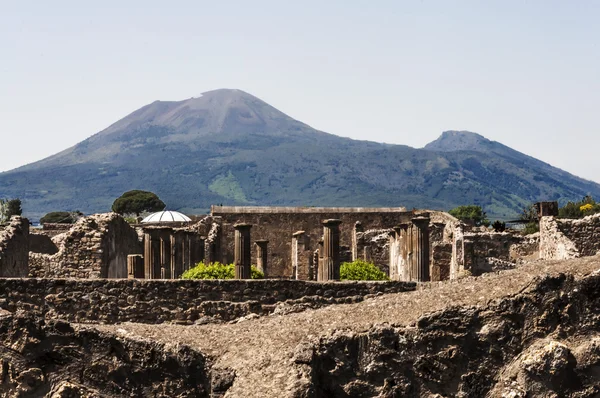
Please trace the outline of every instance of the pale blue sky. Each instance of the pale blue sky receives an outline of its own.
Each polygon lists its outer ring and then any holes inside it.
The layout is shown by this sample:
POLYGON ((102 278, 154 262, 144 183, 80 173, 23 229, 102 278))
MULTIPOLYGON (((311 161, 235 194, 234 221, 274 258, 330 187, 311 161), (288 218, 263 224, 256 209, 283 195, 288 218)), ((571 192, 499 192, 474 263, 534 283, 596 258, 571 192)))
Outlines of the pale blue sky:
POLYGON ((153 100, 181 100, 216 88, 239 88, 262 99, 291 116, 321 130, 342 136, 421 147, 447 129, 462 129, 474 131, 578 175, 600 182, 600 164, 597 160, 600 106, 600 1, 322 1, 99 1, 0 1, 0 145, 17 147, 0 153, 0 170, 7 170, 50 155, 83 140, 153 100))

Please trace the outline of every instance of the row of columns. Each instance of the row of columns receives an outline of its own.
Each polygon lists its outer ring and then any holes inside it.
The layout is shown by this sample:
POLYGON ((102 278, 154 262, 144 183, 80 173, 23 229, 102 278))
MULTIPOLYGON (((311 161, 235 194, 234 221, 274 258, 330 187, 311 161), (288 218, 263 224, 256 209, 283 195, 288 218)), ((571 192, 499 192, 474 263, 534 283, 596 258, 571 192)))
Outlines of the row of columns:
POLYGON ((430 263, 429 242, 429 228, 430 218, 425 216, 421 216, 412 219, 410 223, 405 223, 394 227, 394 236, 391 237, 390 252, 390 278, 405 281, 414 281, 421 282, 430 280, 430 263))
POLYGON ((186 271, 191 268, 204 259, 204 254, 205 238, 196 234, 182 231, 173 231, 166 229, 158 229, 154 230, 146 230, 144 237, 144 254, 141 260, 134 255, 128 257, 128 277, 135 278, 158 279, 177 279, 186 271))

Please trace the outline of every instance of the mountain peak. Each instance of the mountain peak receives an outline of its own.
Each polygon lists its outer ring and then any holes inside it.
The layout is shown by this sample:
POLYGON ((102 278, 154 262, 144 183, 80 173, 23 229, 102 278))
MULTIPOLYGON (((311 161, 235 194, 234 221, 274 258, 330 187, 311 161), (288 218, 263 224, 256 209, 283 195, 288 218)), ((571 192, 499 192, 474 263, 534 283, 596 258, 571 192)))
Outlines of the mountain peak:
POLYGON ((427 150, 449 152, 458 151, 472 151, 487 152, 493 147, 494 143, 483 136, 474 132, 449 130, 450 131, 444 131, 438 139, 427 144, 424 148, 427 150))

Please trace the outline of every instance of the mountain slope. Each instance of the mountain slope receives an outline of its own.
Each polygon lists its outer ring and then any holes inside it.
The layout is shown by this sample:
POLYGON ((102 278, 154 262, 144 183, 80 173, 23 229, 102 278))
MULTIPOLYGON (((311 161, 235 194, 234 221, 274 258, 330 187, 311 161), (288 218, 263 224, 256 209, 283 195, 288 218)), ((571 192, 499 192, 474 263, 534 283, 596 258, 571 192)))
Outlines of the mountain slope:
POLYGON ((494 217, 514 217, 521 207, 533 201, 578 199, 588 193, 600 196, 600 185, 576 177, 474 133, 449 131, 422 149, 347 139, 318 131, 288 116, 257 98, 240 90, 215 90, 185 101, 154 102, 136 111, 99 133, 64 151, 43 160, 0 174, 0 197, 20 197, 29 216, 36 218, 48 211, 77 209, 87 213, 108 210, 113 200, 126 190, 145 189, 156 192, 171 208, 191 212, 204 212, 213 204, 241 204, 327 206, 399 206, 446 209, 462 204, 479 203, 494 217))

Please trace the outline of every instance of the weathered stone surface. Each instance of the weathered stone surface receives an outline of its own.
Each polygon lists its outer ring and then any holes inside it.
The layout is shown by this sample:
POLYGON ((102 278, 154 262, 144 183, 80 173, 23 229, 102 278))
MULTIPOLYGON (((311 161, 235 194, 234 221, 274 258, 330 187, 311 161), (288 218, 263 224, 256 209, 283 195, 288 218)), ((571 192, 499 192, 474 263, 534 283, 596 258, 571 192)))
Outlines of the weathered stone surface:
POLYGON ((53 254, 29 253, 29 276, 33 277, 62 278, 66 277, 81 278, 127 278, 127 255, 142 253, 142 245, 138 238, 137 232, 120 216, 115 213, 107 213, 94 215, 80 219, 66 232, 52 239, 58 248, 58 252, 53 254))
POLYGON ((251 314, 270 314, 275 308, 275 304, 291 300, 290 305, 303 302, 308 304, 306 308, 314 308, 339 303, 355 302, 375 293, 393 293, 414 290, 416 284, 400 282, 357 282, 323 283, 287 280, 165 280, 107 279, 86 280, 66 279, 0 279, 0 292, 4 292, 0 301, 0 308, 15 311, 21 309, 46 318, 60 318, 75 322, 92 322, 109 323, 122 322, 159 323, 167 322, 190 324, 204 317, 227 321, 251 314))
POLYGON ((29 240, 29 223, 27 219, 19 216, 14 216, 4 228, 0 230, 0 277, 22 277, 27 276, 29 271, 28 266, 29 240))
POLYGON ((592 256, 600 251, 600 214, 596 214, 579 219, 560 219, 553 217, 541 217, 540 222, 540 258, 545 259, 563 259, 574 258, 582 256, 592 256))
POLYGON ((0 395, 4 397, 49 397, 53 398, 139 396, 172 397, 209 397, 210 381, 207 376, 206 358, 199 352, 185 347, 171 347, 153 341, 133 340, 121 335, 109 335, 91 330, 83 330, 61 321, 47 321, 20 314, 0 316, 0 360, 1 366, 0 395))

